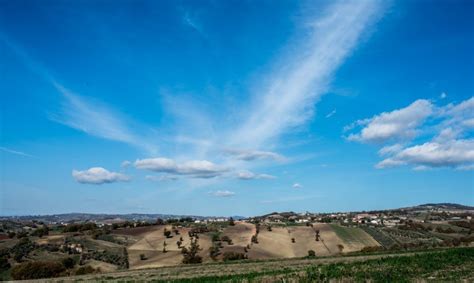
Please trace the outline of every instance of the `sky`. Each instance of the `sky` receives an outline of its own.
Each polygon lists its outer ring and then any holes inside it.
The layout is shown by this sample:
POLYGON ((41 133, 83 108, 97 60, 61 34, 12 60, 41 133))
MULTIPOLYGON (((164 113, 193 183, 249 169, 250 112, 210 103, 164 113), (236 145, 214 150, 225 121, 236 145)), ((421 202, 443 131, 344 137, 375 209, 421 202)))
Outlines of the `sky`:
POLYGON ((187 215, 258 215, 275 211, 324 212, 396 208, 426 203, 449 202, 474 206, 474 1, 421 1, 262 1, 129 1, 0 0, 0 93, 1 97, 0 138, 0 215, 50 214, 76 212, 103 213, 159 213, 187 215))

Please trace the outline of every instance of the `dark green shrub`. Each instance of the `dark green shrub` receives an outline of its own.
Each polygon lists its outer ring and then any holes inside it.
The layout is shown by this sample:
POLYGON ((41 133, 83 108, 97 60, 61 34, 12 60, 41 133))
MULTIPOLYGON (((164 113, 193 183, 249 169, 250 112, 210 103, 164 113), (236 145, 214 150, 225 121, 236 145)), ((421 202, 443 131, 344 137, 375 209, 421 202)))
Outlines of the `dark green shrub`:
POLYGON ((37 261, 35 262, 29 262, 23 263, 13 267, 11 271, 11 277, 16 280, 22 280, 35 279, 56 277, 60 276, 66 269, 62 264, 58 262, 48 261, 37 261))

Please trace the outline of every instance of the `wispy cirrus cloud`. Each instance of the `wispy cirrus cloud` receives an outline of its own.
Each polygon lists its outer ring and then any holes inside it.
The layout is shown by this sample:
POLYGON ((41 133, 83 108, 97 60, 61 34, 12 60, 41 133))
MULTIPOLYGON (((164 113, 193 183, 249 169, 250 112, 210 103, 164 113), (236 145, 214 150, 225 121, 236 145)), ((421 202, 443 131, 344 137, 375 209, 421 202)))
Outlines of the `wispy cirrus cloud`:
MULTIPOLYGON (((89 100, 67 89, 59 83, 54 82, 54 86, 62 95, 64 99, 61 111, 59 114, 50 115, 51 120, 65 125, 93 136, 115 141, 126 143, 145 150, 149 152, 156 152, 157 146, 149 141, 145 134, 138 134, 132 129, 143 128, 143 126, 137 124, 124 117, 124 116, 111 108, 97 101, 89 100)), ((147 128, 142 132, 154 133, 153 129, 147 128)))
POLYGON ((235 159, 247 161, 262 160, 266 160, 283 161, 287 158, 277 153, 268 151, 251 150, 233 149, 226 149, 225 153, 234 157, 235 159))
POLYGON ((341 1, 333 4, 326 10, 322 17, 311 20, 312 30, 308 31, 308 35, 300 46, 293 48, 292 53, 282 60, 278 69, 270 75, 265 85, 260 87, 261 93, 255 98, 254 103, 250 106, 249 117, 237 130, 230 139, 230 143, 249 148, 261 148, 263 144, 277 137, 286 131, 307 121, 313 114, 314 105, 326 90, 334 72, 355 49, 361 36, 380 15, 383 11, 383 4, 378 1, 341 1))
POLYGON ((230 191, 226 190, 219 190, 214 192, 210 192, 208 193, 216 197, 231 197, 235 196, 235 192, 230 191))
POLYGON ((21 151, 15 150, 1 146, 0 145, 0 150, 4 152, 6 152, 12 154, 18 155, 26 157, 34 157, 34 156, 21 151))
POLYGON ((115 172, 111 172, 104 168, 100 167, 93 167, 84 171, 77 170, 73 170, 72 173, 73 178, 78 182, 84 184, 94 184, 98 185, 102 184, 118 182, 125 182, 130 180, 129 176, 119 173, 115 172))

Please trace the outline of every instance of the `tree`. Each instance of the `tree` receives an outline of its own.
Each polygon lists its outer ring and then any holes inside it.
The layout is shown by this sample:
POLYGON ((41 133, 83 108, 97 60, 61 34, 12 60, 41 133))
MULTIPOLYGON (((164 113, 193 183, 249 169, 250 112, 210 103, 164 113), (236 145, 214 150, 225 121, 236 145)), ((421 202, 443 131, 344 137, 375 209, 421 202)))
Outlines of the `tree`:
POLYGON ((257 244, 258 244, 258 240, 257 235, 253 235, 251 239, 251 242, 257 244))
POLYGON ((216 260, 218 255, 220 255, 220 251, 218 246, 214 244, 209 248, 209 254, 211 258, 211 259, 216 260))
POLYGON ((202 250, 199 245, 197 239, 191 239, 191 243, 189 249, 185 247, 184 246, 182 250, 183 258, 182 262, 185 264, 192 264, 201 263, 202 261, 202 257, 198 255, 199 251, 202 250))
POLYGON ((170 238, 171 236, 171 231, 170 231, 166 229, 164 229, 164 234, 166 238, 170 238))
POLYGON ((308 257, 315 257, 316 255, 315 251, 313 250, 308 250, 308 257))
POLYGON ((291 239, 292 243, 295 243, 295 238, 293 238, 291 239))
POLYGON ((344 246, 342 244, 338 244, 337 246, 339 250, 340 253, 342 253, 344 249, 344 246))
POLYGON ((146 260, 147 259, 145 255, 146 254, 140 254, 140 260, 146 260))
POLYGON ((166 253, 167 252, 166 248, 167 244, 166 241, 164 241, 163 246, 163 253, 166 253))
POLYGON ((66 257, 68 258, 65 258, 61 261, 63 265, 66 269, 70 269, 74 267, 76 263, 74 259, 70 257, 66 257))
POLYGON ((232 226, 236 225, 235 224, 234 220, 231 216, 229 220, 229 225, 232 226))

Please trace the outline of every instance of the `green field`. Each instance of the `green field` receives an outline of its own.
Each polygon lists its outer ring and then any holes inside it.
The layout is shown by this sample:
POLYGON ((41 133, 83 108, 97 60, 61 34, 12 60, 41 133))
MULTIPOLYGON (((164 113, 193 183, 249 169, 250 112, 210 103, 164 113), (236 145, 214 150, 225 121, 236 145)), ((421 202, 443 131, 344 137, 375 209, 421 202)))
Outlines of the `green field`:
POLYGON ((383 253, 368 255, 346 256, 310 259, 297 259, 224 263, 214 264, 203 264, 120 272, 63 278, 49 279, 47 281, 116 281, 124 282, 131 281, 176 282, 326 282, 334 280, 364 282, 412 282, 429 279, 435 281, 451 282, 462 281, 472 282, 474 278, 474 248, 455 248, 447 249, 417 252, 397 253, 383 253))
POLYGON ((359 243, 363 245, 369 246, 373 245, 369 235, 361 229, 357 227, 347 227, 335 224, 330 224, 331 228, 334 230, 338 237, 339 237, 346 242, 351 243, 359 243))

